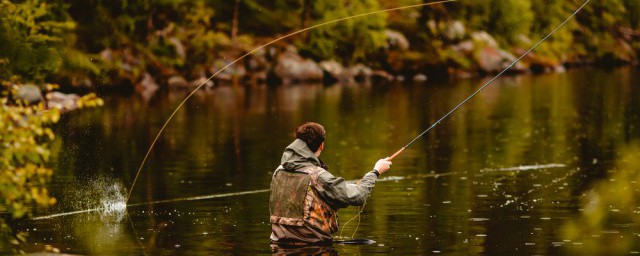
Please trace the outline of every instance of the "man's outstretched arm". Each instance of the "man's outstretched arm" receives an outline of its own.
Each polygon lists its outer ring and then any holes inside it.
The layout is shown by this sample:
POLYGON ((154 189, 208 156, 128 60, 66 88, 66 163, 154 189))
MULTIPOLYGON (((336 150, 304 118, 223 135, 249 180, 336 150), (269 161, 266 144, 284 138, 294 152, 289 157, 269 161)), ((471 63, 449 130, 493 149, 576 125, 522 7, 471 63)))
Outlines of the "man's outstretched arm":
POLYGON ((336 177, 328 172, 324 172, 319 175, 319 181, 321 184, 323 190, 319 190, 320 194, 327 202, 329 204, 336 209, 346 207, 350 205, 354 205, 359 206, 364 204, 371 191, 375 185, 378 175, 385 172, 390 168, 391 162, 385 159, 381 159, 376 164, 373 171, 369 172, 363 176, 361 180, 356 184, 347 181, 340 177, 336 177))

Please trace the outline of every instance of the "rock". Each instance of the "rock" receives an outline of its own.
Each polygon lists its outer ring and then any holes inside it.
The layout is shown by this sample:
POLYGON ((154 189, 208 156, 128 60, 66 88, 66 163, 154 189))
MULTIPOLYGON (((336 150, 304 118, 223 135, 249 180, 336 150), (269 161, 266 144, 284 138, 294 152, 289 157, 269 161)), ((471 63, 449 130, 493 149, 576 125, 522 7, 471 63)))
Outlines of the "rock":
POLYGON ((75 94, 66 94, 58 92, 51 92, 46 94, 47 104, 48 108, 56 108, 64 112, 74 110, 78 107, 77 104, 77 100, 81 98, 75 94))
POLYGON ((38 86, 31 84, 24 84, 26 85, 19 86, 17 90, 17 95, 16 93, 17 98, 25 101, 29 104, 35 104, 41 102, 43 98, 42 99, 42 94, 40 89, 38 86))
POLYGON ((426 22, 427 26, 427 29, 432 33, 436 33, 438 30, 438 25, 436 21, 434 20, 430 20, 426 22))
POLYGON ((367 80, 371 77, 373 73, 372 69, 368 67, 363 64, 359 63, 349 68, 349 74, 354 78, 359 81, 362 81, 367 80))
POLYGON ((554 68, 554 72, 557 73, 565 73, 566 71, 566 67, 565 69, 564 65, 556 65, 554 68))
POLYGON ((109 61, 113 61, 113 51, 111 49, 107 48, 103 50, 99 53, 99 55, 102 60, 109 61))
POLYGON ((459 40, 465 37, 466 31, 464 24, 460 21, 455 20, 457 21, 454 21, 448 22, 444 29, 443 33, 448 40, 459 40))
POLYGON ((135 87, 135 91, 141 95, 145 100, 149 100, 155 93, 159 88, 159 87, 154 79, 149 73, 145 72, 143 76, 143 78, 135 87))
POLYGON ((455 45, 453 45, 452 44, 451 49, 462 54, 467 54, 472 53, 474 49, 474 45, 473 41, 469 40, 465 40, 455 45))
MULTIPOLYGON (((562 71, 563 67, 561 63, 557 60, 551 58, 538 55, 534 52, 533 52, 526 56, 524 60, 528 64, 530 72, 537 73, 546 73, 558 71, 562 71)), ((522 54, 527 50, 523 49, 516 49, 516 54, 522 54)))
POLYGON ((450 76, 457 78, 464 79, 472 78, 474 75, 473 73, 467 70, 457 69, 450 69, 450 73, 449 71, 450 76))
POLYGON ((374 70, 371 77, 373 80, 380 81, 391 81, 394 79, 393 75, 392 75, 387 72, 383 70, 374 70))
POLYGON ((180 87, 188 87, 189 85, 185 78, 181 76, 178 75, 170 77, 167 81, 168 86, 173 88, 180 87))
POLYGON ((258 72, 253 72, 251 73, 254 80, 259 81, 266 81, 268 76, 266 71, 256 71, 258 72))
POLYGON ((387 48, 392 49, 396 49, 405 50, 409 49, 410 45, 410 44, 406 37, 401 33, 397 31, 391 30, 385 30, 385 34, 387 39, 387 48))
POLYGON ((207 77, 201 76, 201 77, 197 79, 192 81, 191 84, 195 86, 199 86, 203 84, 204 83, 203 87, 210 88, 214 86, 214 82, 210 80, 207 80, 207 77))
POLYGON ((259 49, 253 54, 249 56, 248 55, 248 60, 246 61, 247 65, 246 65, 248 70, 250 71, 254 71, 258 70, 263 71, 268 67, 270 63, 267 59, 267 51, 264 49, 259 49))
POLYGON ((475 32, 471 34, 471 38, 472 40, 476 46, 487 46, 495 48, 498 48, 498 44, 497 42, 491 35, 484 31, 478 31, 480 32, 475 32))
MULTIPOLYGON (((227 81, 231 81, 235 77, 240 77, 244 76, 247 72, 244 66, 239 63, 230 66, 218 73, 213 79, 227 81)), ((219 59, 214 62, 213 66, 208 70, 212 73, 215 74, 219 71, 224 68, 232 62, 226 59, 219 59)))
POLYGON ((183 44, 178 38, 174 37, 171 37, 167 39, 168 42, 174 46, 176 53, 180 58, 184 60, 186 57, 186 52, 185 48, 183 44))
POLYGON ((413 78, 413 81, 420 82, 424 82, 428 80, 426 79, 428 79, 426 75, 419 73, 420 74, 416 74, 413 78))
POLYGON ((131 64, 127 63, 122 63, 120 66, 120 67, 123 71, 130 72, 130 73, 133 72, 133 66, 131 64))
POLYGON ((328 83, 336 82, 337 81, 341 80, 344 76, 343 76, 345 71, 344 67, 338 62, 334 60, 330 60, 326 61, 320 61, 319 66, 322 70, 324 75, 323 80, 328 83))
MULTIPOLYGON (((498 72, 501 71, 509 65, 516 60, 516 57, 509 53, 501 49, 493 47, 487 45, 478 50, 474 57, 476 62, 481 70, 488 73, 498 72)), ((520 62, 511 68, 515 71, 524 71, 525 69, 520 62)))
POLYGON ((281 79, 284 84, 296 81, 321 81, 323 77, 323 71, 317 63, 309 59, 305 59, 298 55, 296 48, 292 46, 288 46, 286 50, 278 56, 278 61, 273 71, 276 76, 281 79))

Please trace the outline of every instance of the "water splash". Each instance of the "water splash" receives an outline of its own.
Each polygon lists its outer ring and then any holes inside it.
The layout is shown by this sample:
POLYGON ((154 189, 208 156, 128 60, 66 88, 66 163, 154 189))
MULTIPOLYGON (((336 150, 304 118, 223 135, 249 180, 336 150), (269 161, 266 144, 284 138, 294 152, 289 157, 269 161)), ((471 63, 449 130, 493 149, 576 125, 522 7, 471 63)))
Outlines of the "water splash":
POLYGON ((86 213, 92 214, 85 214, 85 218, 90 219, 98 218, 101 222, 120 222, 124 217, 126 213, 126 190, 120 181, 104 177, 99 177, 84 181, 73 182, 63 193, 63 198, 57 210, 65 212, 32 218, 34 220, 39 220, 86 213))

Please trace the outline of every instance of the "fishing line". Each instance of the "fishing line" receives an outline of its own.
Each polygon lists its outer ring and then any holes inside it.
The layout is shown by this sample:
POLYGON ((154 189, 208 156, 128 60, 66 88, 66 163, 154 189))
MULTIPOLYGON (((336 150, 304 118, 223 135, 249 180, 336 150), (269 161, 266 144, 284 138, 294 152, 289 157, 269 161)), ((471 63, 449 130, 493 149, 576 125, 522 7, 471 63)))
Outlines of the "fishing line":
MULTIPOLYGON (((268 189, 262 189, 258 190, 252 190, 217 194, 213 194, 179 198, 160 200, 148 202, 131 204, 126 205, 125 210, 130 207, 134 207, 146 205, 163 204, 178 202, 205 200, 255 194, 265 193, 271 191, 268 189)), ((482 169, 477 177, 490 173, 497 172, 518 172, 536 170, 540 170, 566 167, 566 164, 550 163, 549 164, 531 165, 525 165, 492 169, 482 169)), ((421 173, 404 176, 388 176, 380 178, 376 181, 377 183, 382 182, 418 179, 437 178, 448 176, 468 174, 465 172, 447 172, 443 173, 421 173)), ((43 216, 34 217, 30 220, 41 220, 74 215, 104 211, 105 207, 96 207, 87 209, 60 213, 43 216)), ((354 183, 359 180, 348 180, 348 182, 354 183)), ((349 221, 342 225, 346 226, 349 222, 349 221)))
POLYGON ((440 1, 418 4, 398 7, 375 11, 346 17, 325 22, 290 33, 275 39, 250 51, 226 65, 200 84, 194 89, 183 99, 169 116, 155 137, 145 155, 136 173, 136 175, 127 195, 126 202, 128 203, 129 200, 141 171, 157 141, 168 124, 177 112, 186 102, 190 98, 201 88, 208 82, 220 73, 244 58, 262 49, 279 41, 304 32, 327 25, 343 21, 362 17, 377 14, 406 9, 458 1, 459 0, 445 0, 440 1))
MULTIPOLYGON (((530 53, 542 43, 548 39, 552 35, 561 28, 579 12, 583 7, 587 5, 590 0, 587 0, 559 25, 539 41, 495 76, 474 92, 462 101, 452 109, 435 122, 429 127, 413 139, 407 144, 394 153, 394 154, 387 158, 390 161, 401 154, 406 148, 410 146, 416 141, 431 130, 450 115, 470 100, 484 89, 495 81, 499 77, 511 68, 523 58, 530 53)), ((358 219, 360 219, 360 215, 364 209, 364 204, 361 210, 357 214, 358 219)), ((355 230, 357 231, 359 223, 355 230)))
POLYGON ((485 88, 491 84, 499 77, 514 66, 517 63, 536 48, 543 42, 545 41, 553 34, 562 27, 578 13, 590 0, 587 0, 566 19, 558 26, 543 38, 535 44, 527 51, 515 60, 509 65, 486 83, 473 93, 457 105, 447 113, 435 122, 428 128, 421 133, 403 147, 394 153, 392 156, 388 157, 389 160, 392 160, 403 152, 406 148, 410 146, 421 137, 427 133, 450 115, 463 105, 470 100, 485 88))

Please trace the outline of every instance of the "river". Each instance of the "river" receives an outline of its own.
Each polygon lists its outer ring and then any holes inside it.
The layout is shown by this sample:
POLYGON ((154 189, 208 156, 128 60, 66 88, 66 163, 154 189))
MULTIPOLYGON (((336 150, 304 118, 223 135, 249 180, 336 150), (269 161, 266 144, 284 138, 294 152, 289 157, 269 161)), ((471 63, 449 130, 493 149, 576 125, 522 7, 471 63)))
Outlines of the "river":
MULTIPOLYGON (((55 129, 58 136, 52 146, 54 154, 52 165, 55 172, 49 191, 59 200, 56 207, 35 213, 41 218, 20 223, 20 230, 29 232, 29 247, 40 248, 49 245, 71 254, 153 255, 174 254, 199 255, 237 254, 269 254, 268 189, 272 172, 279 163, 282 150, 292 141, 294 127, 309 120, 322 123, 327 130, 326 148, 321 157, 334 175, 356 180, 372 168, 377 159, 390 155, 434 122, 480 86, 487 79, 467 79, 444 82, 331 85, 314 84, 268 87, 263 85, 225 86, 199 91, 177 114, 158 141, 134 189, 125 214, 120 207, 148 147, 164 121, 187 92, 183 91, 163 92, 147 100, 137 96, 109 96, 104 107, 65 114, 55 129), (100 207, 97 211, 73 212, 100 207)), ((638 68, 628 67, 606 71, 592 68, 571 69, 567 73, 502 77, 409 148, 394 161, 392 168, 376 186, 359 218, 345 225, 358 211, 357 206, 339 210, 342 236, 376 240, 372 245, 336 245, 331 249, 343 255, 393 254, 398 255, 445 254, 527 255, 570 254, 572 248, 586 246, 563 237, 562 226, 581 212, 581 202, 594 183, 610 175, 623 148, 640 141, 640 85, 638 68)))

